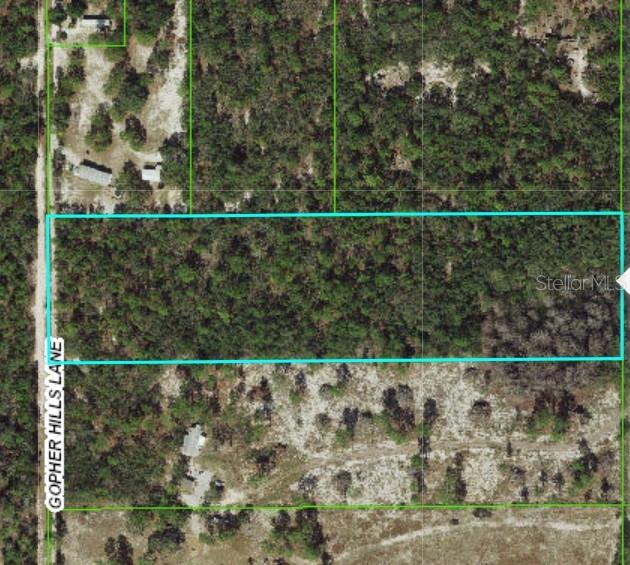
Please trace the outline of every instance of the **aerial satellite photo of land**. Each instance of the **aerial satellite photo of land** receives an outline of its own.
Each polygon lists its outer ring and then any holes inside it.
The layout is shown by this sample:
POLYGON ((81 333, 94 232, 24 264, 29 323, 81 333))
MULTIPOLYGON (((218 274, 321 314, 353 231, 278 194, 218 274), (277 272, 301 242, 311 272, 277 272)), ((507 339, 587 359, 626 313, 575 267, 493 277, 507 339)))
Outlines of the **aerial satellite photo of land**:
POLYGON ((625 342, 630 271, 626 259, 626 132, 630 15, 622 0, 0 0, 0 565, 630 565, 627 477, 625 342))

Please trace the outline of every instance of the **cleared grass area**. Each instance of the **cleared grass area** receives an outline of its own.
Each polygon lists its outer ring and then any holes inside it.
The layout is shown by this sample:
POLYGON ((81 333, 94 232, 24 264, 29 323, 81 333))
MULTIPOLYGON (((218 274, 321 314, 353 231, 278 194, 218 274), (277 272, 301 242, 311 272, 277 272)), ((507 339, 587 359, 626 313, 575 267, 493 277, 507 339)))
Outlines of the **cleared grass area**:
POLYGON ((528 509, 489 511, 329 511, 291 512, 279 517, 278 512, 249 512, 231 516, 221 513, 196 513, 189 516, 169 512, 153 513, 137 512, 63 513, 68 533, 56 544, 68 563, 96 563, 103 559, 126 555, 135 560, 143 556, 156 558, 163 564, 189 563, 256 562, 281 558, 299 564, 325 559, 348 565, 387 562, 412 565, 420 561, 455 565, 481 561, 501 564, 570 562, 588 564, 613 563, 618 548, 619 524, 618 511, 611 509, 581 509, 547 510, 528 509))

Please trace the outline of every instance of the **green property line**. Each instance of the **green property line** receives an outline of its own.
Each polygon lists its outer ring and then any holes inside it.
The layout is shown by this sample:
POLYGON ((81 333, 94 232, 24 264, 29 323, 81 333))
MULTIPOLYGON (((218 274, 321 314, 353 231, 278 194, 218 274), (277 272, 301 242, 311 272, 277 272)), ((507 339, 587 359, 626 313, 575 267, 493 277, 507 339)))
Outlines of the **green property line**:
MULTIPOLYGON (((53 205, 52 200, 52 135, 51 118, 52 82, 52 49, 56 47, 63 48, 126 48, 128 35, 127 30, 127 0, 123 0, 122 9, 122 18, 123 24, 122 28, 123 40, 121 44, 80 43, 74 44, 51 42, 50 37, 49 8, 49 0, 45 0, 44 15, 46 86, 45 119, 46 136, 45 147, 45 196, 47 213, 51 213, 53 205)), ((193 84, 192 74, 193 66, 193 16, 192 0, 188 0, 188 119, 188 138, 189 142, 188 159, 188 211, 192 214, 193 202, 193 98, 192 94, 193 84)))
POLYGON ((50 63, 51 55, 49 41, 49 25, 48 0, 45 0, 44 15, 44 32, 45 36, 44 40, 45 58, 44 62, 45 68, 45 79, 46 83, 45 92, 45 161, 44 165, 45 169, 44 173, 46 212, 51 213, 50 174, 50 147, 51 138, 50 115, 50 101, 51 97, 50 92, 50 63))
MULTIPOLYGON (((626 529, 626 521, 625 512, 626 496, 625 477, 626 473, 625 452, 626 447, 625 434, 625 360, 621 359, 620 368, 621 375, 619 392, 620 430, 620 450, 619 457, 621 465, 620 487, 622 508, 620 514, 620 541, 619 562, 624 565, 625 561, 626 529)), ((623 191, 625 159, 624 121, 624 62, 624 0, 619 0, 619 135, 619 210, 624 213, 623 191)))
POLYGON ((45 517, 46 523, 46 533, 45 556, 45 562, 48 564, 52 564, 52 554, 51 525, 51 515, 50 510, 46 509, 45 513, 46 519, 45 517))
POLYGON ((332 87, 333 103, 333 158, 332 167, 333 185, 332 204, 333 212, 337 212, 337 52, 337 9, 336 0, 333 0, 333 37, 332 46, 333 68, 333 83, 332 87))
POLYGON ((193 69, 193 15, 192 0, 188 1, 188 80, 189 84, 188 93, 189 114, 188 119, 188 140, 189 180, 188 211, 192 214, 193 206, 193 119, 193 83, 192 79, 193 69))
MULTIPOLYGON (((127 0, 123 0, 123 46, 127 46, 127 0)), ((193 0, 188 0, 191 1, 193 0)))
POLYGON ((450 504, 404 504, 400 505, 390 504, 313 504, 287 505, 221 505, 199 506, 123 506, 66 507, 62 512, 95 512, 118 511, 183 511, 202 512, 206 511, 247 510, 276 512, 281 510, 290 511, 308 510, 339 511, 353 511, 414 510, 470 510, 479 509, 498 510, 521 509, 586 509, 601 508, 618 509, 625 506, 623 502, 611 503, 588 503, 472 503, 450 504))
POLYGON ((50 34, 49 7, 49 0, 45 0, 44 5, 45 65, 45 79, 46 83, 45 90, 45 131, 45 191, 46 211, 50 214, 53 206, 52 173, 52 114, 51 110, 52 92, 52 58, 53 48, 124 48, 127 44, 127 0, 123 0, 123 8, 122 12, 123 24, 123 39, 122 44, 72 43, 73 44, 60 43, 51 41, 50 34))
POLYGON ((624 80, 625 76, 624 67, 625 62, 624 51, 624 0, 619 0, 619 161, 619 210, 624 213, 623 197, 624 193, 624 166, 625 158, 624 151, 625 147, 624 132, 624 80))

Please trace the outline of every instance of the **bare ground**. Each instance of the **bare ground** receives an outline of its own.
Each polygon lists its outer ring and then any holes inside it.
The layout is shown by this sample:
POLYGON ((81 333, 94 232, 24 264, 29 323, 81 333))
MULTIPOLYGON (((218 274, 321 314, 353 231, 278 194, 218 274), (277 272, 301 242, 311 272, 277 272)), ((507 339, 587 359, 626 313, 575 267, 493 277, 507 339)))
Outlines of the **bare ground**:
MULTIPOLYGON (((187 65, 187 20, 184 0, 177 0, 172 29, 168 35, 160 38, 168 40, 172 49, 171 61, 163 76, 157 76, 149 88, 149 97, 139 117, 147 131, 147 140, 141 151, 132 150, 119 136, 125 125, 121 121, 114 124, 112 144, 105 151, 95 151, 86 144, 85 138, 90 128, 92 118, 100 104, 112 104, 112 99, 103 90, 114 64, 106 58, 104 49, 85 48, 85 82, 73 99, 71 120, 68 128, 61 136, 53 135, 53 146, 62 150, 66 160, 65 170, 55 181, 55 188, 59 204, 77 204, 87 208, 91 207, 106 212, 112 212, 121 199, 116 197, 112 187, 103 188, 76 178, 70 169, 86 159, 113 170, 114 178, 121 172, 126 162, 130 161, 140 170, 146 165, 161 162, 160 148, 165 140, 172 135, 183 131, 183 116, 184 102, 181 91, 187 65)), ((153 188, 154 204, 175 206, 182 203, 181 187, 159 185, 153 188)), ((141 46, 131 37, 129 43, 130 60, 139 72, 144 71, 153 46, 141 46)), ((54 49, 54 71, 67 65, 67 54, 64 49, 54 49)))
MULTIPOLYGON (((455 565, 475 563, 508 565, 562 563, 599 564, 612 562, 618 544, 619 516, 614 509, 523 509, 519 510, 496 510, 478 518, 470 511, 319 511, 318 521, 322 524, 325 539, 325 548, 336 564, 349 565, 411 564, 455 565)), ((263 542, 270 537, 274 512, 255 512, 249 523, 243 525, 235 536, 209 545, 201 542, 196 532, 204 528, 204 513, 195 514, 183 528, 186 540, 176 552, 162 552, 157 561, 165 565, 184 563, 197 564, 248 564, 261 565, 281 556, 271 551, 265 550, 263 542)), ((68 565, 97 563, 105 557, 103 549, 107 538, 124 533, 132 544, 134 561, 146 552, 148 536, 154 531, 155 523, 149 524, 142 534, 130 534, 126 526, 127 516, 119 512, 67 514, 68 532, 61 545, 68 565)), ((282 555, 291 565, 303 565, 315 563, 294 552, 282 555)))

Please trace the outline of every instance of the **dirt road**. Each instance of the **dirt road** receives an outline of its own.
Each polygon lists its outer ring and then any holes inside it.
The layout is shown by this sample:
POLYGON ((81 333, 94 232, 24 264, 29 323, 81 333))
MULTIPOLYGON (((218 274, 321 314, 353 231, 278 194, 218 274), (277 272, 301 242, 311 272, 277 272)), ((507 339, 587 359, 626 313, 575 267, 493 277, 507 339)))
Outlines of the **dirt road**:
MULTIPOLYGON (((43 397, 45 373, 44 368, 45 322, 45 212, 45 147, 46 137, 44 128, 40 128, 38 139, 38 154, 35 175, 36 200, 38 224, 36 262, 34 266, 35 284, 35 297, 33 311, 35 326, 35 358, 38 368, 38 387, 37 396, 40 409, 43 405, 43 397)), ((45 53, 46 49, 43 0, 38 0, 38 41, 37 64, 38 71, 37 86, 39 98, 40 117, 39 124, 43 123, 41 116, 45 103, 45 53)), ((38 538, 37 558, 39 563, 44 563, 45 521, 45 510, 43 498, 43 486, 40 473, 40 481, 37 498, 38 538)), ((38 473, 41 468, 41 458, 43 439, 43 419, 40 416, 38 430, 38 473)))

